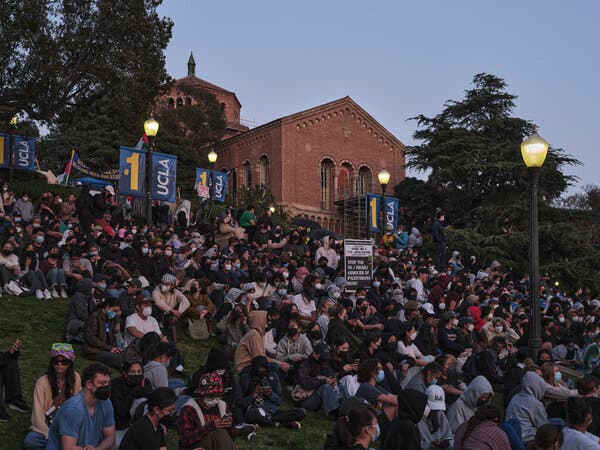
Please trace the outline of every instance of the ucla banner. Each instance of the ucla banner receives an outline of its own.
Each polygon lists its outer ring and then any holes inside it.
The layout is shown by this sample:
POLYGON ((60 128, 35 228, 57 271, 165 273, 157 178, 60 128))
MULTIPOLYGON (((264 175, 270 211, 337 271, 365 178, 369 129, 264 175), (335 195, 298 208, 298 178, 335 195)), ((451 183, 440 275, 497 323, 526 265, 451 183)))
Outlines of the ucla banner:
POLYGON ((366 196, 367 205, 366 206, 366 220, 368 227, 369 231, 373 233, 380 233, 379 222, 379 216, 381 201, 381 196, 376 194, 371 194, 367 193, 366 196))
POLYGON ((35 138, 29 137, 13 136, 14 153, 13 156, 13 169, 32 171, 35 170, 35 138))
POLYGON ((385 216, 386 226, 391 225, 395 233, 398 221, 398 212, 399 202, 398 198, 390 197, 385 197, 384 201, 385 203, 385 216))
POLYGON ((5 134, 0 134, 0 168, 8 168, 9 164, 10 146, 10 136, 5 134))
POLYGON ((210 181, 210 170, 208 170, 201 168, 196 168, 196 175, 195 186, 198 187, 198 186, 209 187, 210 181))
POLYGON ((123 195, 128 195, 136 197, 143 197, 145 193, 146 152, 127 147, 120 146, 120 155, 119 170, 120 174, 119 181, 119 192, 123 195))
POLYGON ((174 155, 152 152, 152 169, 151 190, 153 199, 169 202, 175 202, 176 198, 176 183, 177 157, 174 155))
POLYGON ((226 195, 227 191, 227 187, 228 177, 226 173, 218 172, 215 171, 213 174, 214 179, 213 200, 220 202, 225 202, 226 195))

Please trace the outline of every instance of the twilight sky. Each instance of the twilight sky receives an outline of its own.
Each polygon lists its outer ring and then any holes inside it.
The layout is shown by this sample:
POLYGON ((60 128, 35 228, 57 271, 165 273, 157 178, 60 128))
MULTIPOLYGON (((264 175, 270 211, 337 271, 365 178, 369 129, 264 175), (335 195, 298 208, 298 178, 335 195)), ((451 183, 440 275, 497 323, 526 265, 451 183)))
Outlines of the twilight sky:
POLYGON ((461 99, 474 74, 484 72, 495 74, 507 80, 509 92, 519 95, 515 114, 538 123, 540 134, 555 147, 562 147, 584 164, 568 171, 580 177, 580 184, 600 184, 600 156, 594 139, 598 136, 600 93, 598 73, 600 69, 600 2, 593 0, 570 2, 554 0, 505 0, 498 2, 475 0, 394 0, 363 2, 352 0, 305 0, 298 2, 275 0, 240 1, 165 0, 159 12, 174 20, 173 37, 166 53, 168 73, 176 79, 186 75, 189 52, 193 51, 197 66, 196 75, 236 93, 242 104, 241 118, 255 120, 257 125, 338 98, 349 95, 408 146, 413 143, 414 122, 406 120, 418 114, 435 115, 447 99, 461 99))

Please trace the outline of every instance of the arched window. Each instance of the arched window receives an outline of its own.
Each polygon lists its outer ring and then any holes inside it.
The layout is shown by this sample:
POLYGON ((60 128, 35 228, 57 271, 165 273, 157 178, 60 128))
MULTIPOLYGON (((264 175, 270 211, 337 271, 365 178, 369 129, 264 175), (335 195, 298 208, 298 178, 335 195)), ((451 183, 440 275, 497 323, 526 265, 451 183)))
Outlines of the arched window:
POLYGON ((252 187, 252 165, 250 161, 246 161, 243 165, 243 182, 244 186, 249 188, 252 187))
POLYGON ((343 163, 339 170, 337 187, 338 185, 338 198, 344 198, 349 197, 354 195, 353 179, 354 177, 353 168, 351 164, 347 163, 343 163))
POLYGON ((265 186, 269 186, 270 170, 270 162, 268 156, 263 155, 259 158, 258 163, 259 173, 260 179, 260 183, 265 186))
POLYGON ((190 106, 192 105, 192 101, 191 97, 187 96, 189 97, 186 97, 186 106, 190 106))
POLYGON ((321 162, 320 171, 321 197, 321 208, 326 210, 332 207, 333 194, 332 196, 333 188, 333 176, 334 164, 331 159, 325 159, 321 162))
POLYGON ((183 99, 180 97, 178 97, 177 100, 177 106, 178 108, 183 106, 183 99))
POLYGON ((171 97, 169 97, 168 102, 168 107, 169 109, 173 109, 175 106, 175 100, 171 97))
POLYGON ((364 195, 371 190, 372 180, 371 170, 367 167, 363 166, 359 170, 357 187, 358 195, 364 195))

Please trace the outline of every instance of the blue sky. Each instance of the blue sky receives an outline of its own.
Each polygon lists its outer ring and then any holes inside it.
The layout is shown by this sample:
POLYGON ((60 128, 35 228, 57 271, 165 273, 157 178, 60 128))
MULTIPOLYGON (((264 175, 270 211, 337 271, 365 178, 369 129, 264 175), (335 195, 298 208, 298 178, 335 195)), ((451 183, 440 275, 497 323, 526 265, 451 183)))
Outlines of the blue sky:
POLYGON ((175 23, 172 40, 166 52, 168 73, 176 79, 186 75, 186 63, 190 51, 194 52, 197 76, 235 92, 243 105, 241 116, 260 124, 349 94, 406 145, 413 144, 414 122, 407 119, 421 113, 431 115, 438 113, 447 99, 460 99, 475 73, 486 72, 501 76, 509 85, 509 91, 518 95, 516 115, 537 122, 541 134, 555 147, 561 147, 582 161, 583 166, 567 171, 581 177, 581 184, 600 184, 598 138, 600 92, 598 77, 600 66, 600 2, 593 0, 571 2, 543 0, 505 0, 498 2, 477 0, 356 1, 352 0, 238 1, 165 0, 159 12, 172 18, 175 23))

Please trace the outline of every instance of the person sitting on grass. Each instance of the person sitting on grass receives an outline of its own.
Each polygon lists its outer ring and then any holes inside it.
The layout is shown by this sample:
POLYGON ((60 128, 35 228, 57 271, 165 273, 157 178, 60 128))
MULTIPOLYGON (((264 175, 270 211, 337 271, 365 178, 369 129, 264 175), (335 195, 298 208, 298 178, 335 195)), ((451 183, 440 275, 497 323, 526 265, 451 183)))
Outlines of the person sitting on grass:
POLYGON ((166 450, 166 432, 165 427, 172 426, 175 422, 175 404, 177 396, 171 388, 157 388, 148 395, 147 404, 148 413, 136 421, 129 427, 122 440, 119 447, 120 450, 166 450))
POLYGON ((68 306, 67 323, 66 338, 68 342, 72 342, 83 343, 85 339, 84 332, 84 326, 90 314, 94 311, 95 307, 92 294, 93 281, 89 278, 83 278, 77 281, 75 288, 75 293, 71 298, 68 306))
POLYGON ((131 422, 133 414, 138 405, 144 401, 152 391, 151 382, 144 377, 142 365, 140 361, 125 361, 122 368, 121 376, 111 379, 111 402, 113 406, 115 418, 116 438, 115 446, 118 447, 131 422))
POLYGON ((328 435, 324 446, 324 450, 366 450, 370 448, 372 443, 379 439, 380 435, 380 428, 377 419, 376 411, 371 407, 367 405, 359 405, 349 410, 346 416, 338 418, 334 427, 333 434, 328 435))
POLYGON ((6 411, 5 404, 11 409, 22 412, 32 412, 31 406, 23 400, 22 393, 22 388, 18 360, 22 343, 20 339, 16 339, 9 349, 4 352, 0 352, 0 421, 10 421, 11 417, 6 411))
POLYGON ((46 449, 49 427, 53 418, 65 401, 81 391, 81 380, 79 374, 75 372, 73 364, 75 353, 70 343, 56 343, 51 346, 50 357, 50 362, 45 374, 37 380, 34 391, 33 409, 31 419, 31 431, 25 436, 24 447, 29 450, 46 449))
POLYGON ((256 356, 252 361, 252 369, 240 376, 236 405, 244 412, 244 418, 246 422, 268 427, 283 427, 295 429, 301 429, 300 421, 306 417, 306 411, 302 408, 296 408, 285 410, 281 408, 282 398, 281 384, 278 375, 270 371, 268 361, 265 356, 256 356))
POLYGON ((189 450, 201 448, 207 448, 213 450, 231 450, 235 449, 234 441, 235 435, 232 416, 228 411, 227 404, 222 401, 223 389, 221 378, 216 372, 211 372, 200 377, 197 388, 193 394, 194 398, 189 400, 181 410, 177 419, 177 424, 180 450, 189 450))
POLYGON ((109 400, 111 392, 110 387, 110 368, 100 363, 95 362, 83 369, 82 384, 82 391, 67 400, 55 415, 49 430, 47 450, 102 449, 111 449, 115 442, 115 426, 113 408, 109 400))
POLYGON ((89 359, 101 362, 117 369, 121 369, 122 363, 122 349, 118 346, 116 336, 116 330, 119 324, 118 317, 120 314, 120 303, 119 299, 112 297, 108 297, 104 302, 99 309, 89 315, 86 321, 85 332, 84 354, 89 359))
POLYGON ((467 421, 462 423, 455 432, 455 450, 478 450, 484 448, 492 450, 497 450, 510 449, 511 447, 509 440, 505 432, 498 426, 501 420, 501 412, 499 408, 493 405, 488 404, 478 408, 473 416, 467 421))

